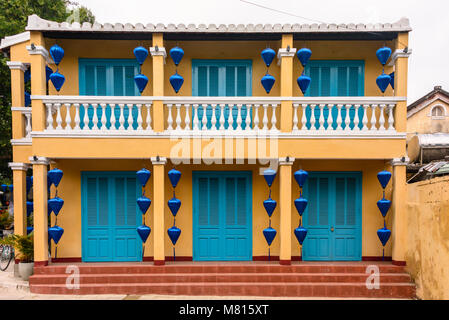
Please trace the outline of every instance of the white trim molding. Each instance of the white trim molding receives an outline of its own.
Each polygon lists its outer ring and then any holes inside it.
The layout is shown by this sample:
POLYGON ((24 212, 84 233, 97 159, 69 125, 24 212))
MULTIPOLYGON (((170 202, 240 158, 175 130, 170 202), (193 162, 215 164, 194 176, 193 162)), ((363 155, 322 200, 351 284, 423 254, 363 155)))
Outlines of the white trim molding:
POLYGON ((45 59, 48 64, 54 64, 54 62, 52 58, 50 56, 48 51, 43 46, 37 45, 39 46, 34 46, 34 48, 30 45, 31 46, 27 46, 26 48, 30 55, 41 55, 45 59))
POLYGON ((10 140, 12 146, 31 146, 32 144, 32 138, 24 138, 22 139, 14 139, 10 140))
POLYGON ((389 64, 388 62, 388 66, 394 66, 395 63, 398 58, 408 58, 410 57, 412 53, 412 49, 408 49, 407 52, 404 52, 404 49, 398 49, 392 54, 389 64))
POLYGON ((403 157, 401 158, 395 158, 391 160, 391 165, 394 166, 407 166, 409 164, 410 160, 408 157, 403 157))
POLYGON ((30 167, 30 165, 26 163, 22 163, 10 162, 9 164, 8 162, 8 167, 13 171, 27 171, 30 167))
POLYGON ((31 164, 36 165, 49 165, 51 160, 45 157, 41 157, 33 156, 29 158, 31 164))
POLYGON ((25 42, 30 40, 30 32, 28 31, 21 33, 12 36, 8 36, 2 39, 1 40, 0 46, 0 50, 5 48, 10 47, 17 44, 25 42))
POLYGON ((7 66, 8 66, 10 70, 21 70, 22 72, 26 72, 28 69, 29 64, 27 64, 17 61, 7 61, 7 66))
POLYGON ((281 59, 284 57, 294 57, 296 53, 297 48, 280 48, 278 51, 277 57, 278 61, 278 65, 282 64, 281 63, 281 59))
POLYGON ((164 65, 166 62, 167 53, 165 47, 161 47, 155 46, 157 47, 150 47, 150 53, 152 57, 157 56, 163 56, 164 58, 164 65))
POLYGON ((151 157, 152 164, 155 165, 166 165, 167 163, 167 159, 166 157, 162 157, 156 156, 158 157, 151 157))
POLYGON ((284 158, 279 158, 279 165, 292 166, 294 164, 295 158, 293 157, 286 157, 284 158))

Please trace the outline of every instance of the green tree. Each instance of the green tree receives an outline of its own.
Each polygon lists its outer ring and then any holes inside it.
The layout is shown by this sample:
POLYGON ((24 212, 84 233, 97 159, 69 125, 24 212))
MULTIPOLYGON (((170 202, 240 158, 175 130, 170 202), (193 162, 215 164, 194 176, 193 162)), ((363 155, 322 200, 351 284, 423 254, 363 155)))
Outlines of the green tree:
MULTIPOLYGON (((0 40, 6 36, 17 34, 23 32, 27 24, 27 19, 29 15, 36 14, 43 19, 61 22, 68 20, 70 22, 79 18, 80 23, 86 22, 95 23, 95 17, 89 9, 80 5, 76 2, 67 0, 0 0, 0 40)), ((6 64, 7 58, 0 54, 0 183, 11 183, 11 172, 8 167, 8 162, 12 161, 12 148, 10 143, 11 135, 11 112, 10 108, 11 104, 10 73, 9 69, 6 64)))

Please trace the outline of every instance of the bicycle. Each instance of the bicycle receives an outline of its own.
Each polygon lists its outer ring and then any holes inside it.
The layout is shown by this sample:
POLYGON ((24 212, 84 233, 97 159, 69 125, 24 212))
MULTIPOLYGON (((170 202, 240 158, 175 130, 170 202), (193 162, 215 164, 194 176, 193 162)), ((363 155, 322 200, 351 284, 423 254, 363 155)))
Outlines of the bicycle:
POLYGON ((8 268, 12 260, 14 259, 15 255, 14 249, 11 245, 0 244, 0 270, 5 272, 8 268))

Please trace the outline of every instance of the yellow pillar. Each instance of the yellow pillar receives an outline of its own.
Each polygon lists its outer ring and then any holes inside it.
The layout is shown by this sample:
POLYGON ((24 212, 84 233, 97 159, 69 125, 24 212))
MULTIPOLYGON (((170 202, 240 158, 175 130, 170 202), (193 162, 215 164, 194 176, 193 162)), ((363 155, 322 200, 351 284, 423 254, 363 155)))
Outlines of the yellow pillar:
MULTIPOLYGON (((284 34, 282 37, 282 47, 278 53, 278 57, 280 60, 281 67, 280 74, 281 80, 280 82, 281 86, 280 91, 281 97, 292 97, 293 93, 293 61, 296 51, 293 47, 293 34, 284 34)), ((293 124, 293 112, 292 101, 281 101, 281 109, 280 124, 281 132, 291 132, 293 124)))
POLYGON ((14 233, 22 236, 27 234, 27 214, 26 205, 27 197, 26 190, 26 173, 30 165, 23 163, 9 163, 9 166, 13 172, 13 184, 14 188, 13 193, 14 215, 14 233))
POLYGON ((33 166, 33 191, 34 213, 34 258, 35 266, 44 266, 48 264, 48 216, 47 203, 48 199, 47 182, 47 167, 49 163, 48 158, 36 157, 31 157, 30 160, 33 166))
POLYGON ((393 184, 392 199, 392 211, 393 215, 392 230, 392 256, 393 264, 400 265, 405 265, 405 256, 407 241, 407 213, 406 209, 407 197, 406 168, 408 162, 406 157, 405 159, 395 159, 392 161, 393 171, 393 175, 392 180, 393 184))
POLYGON ((288 158, 281 158, 279 163, 280 167, 280 229, 279 233, 280 239, 280 265, 291 265, 291 243, 292 225, 291 221, 292 211, 291 212, 292 204, 292 166, 295 159, 287 157, 288 158))
POLYGON ((22 112, 19 108, 25 107, 25 94, 24 73, 27 69, 26 65, 21 62, 11 61, 7 63, 11 71, 11 85, 12 127, 12 139, 16 140, 24 138, 25 134, 25 122, 23 117, 22 112))
POLYGON ((154 257, 154 265, 165 265, 165 232, 166 232, 164 223, 165 201, 165 185, 164 181, 165 177, 165 165, 168 159, 160 157, 151 158, 153 165, 153 212, 154 218, 153 225, 154 257))
MULTIPOLYGON (((45 43, 44 38, 41 32, 32 31, 30 41, 31 45, 29 49, 31 66, 31 94, 35 96, 41 96, 46 94, 47 83, 46 80, 46 58, 48 58, 48 53, 45 48, 45 43)), ((46 114, 45 107, 42 100, 32 100, 32 131, 44 131, 46 126, 46 114)))
MULTIPOLYGON (((393 54, 393 59, 395 67, 395 88, 394 92, 395 96, 402 97, 407 97, 408 68, 408 58, 410 55, 410 49, 408 49, 408 33, 400 33, 396 41, 395 50, 393 54), (406 52, 403 51, 407 48, 406 52)), ((397 104, 394 112, 395 120, 395 127, 398 132, 407 132, 407 101, 402 101, 397 104)))
MULTIPOLYGON (((164 97, 164 67, 166 55, 166 51, 164 45, 163 34, 155 33, 153 36, 153 47, 150 48, 150 51, 153 58, 153 96, 158 97, 164 97)), ((163 132, 165 128, 165 122, 163 101, 159 99, 153 101, 153 130, 156 132, 163 132)))

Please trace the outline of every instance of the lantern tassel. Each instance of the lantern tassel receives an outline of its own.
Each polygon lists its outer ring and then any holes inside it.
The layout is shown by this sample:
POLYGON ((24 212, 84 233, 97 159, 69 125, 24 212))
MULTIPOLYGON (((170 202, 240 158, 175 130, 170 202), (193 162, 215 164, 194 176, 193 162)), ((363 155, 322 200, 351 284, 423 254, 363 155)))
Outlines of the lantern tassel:
POLYGON ((176 260, 175 247, 173 247, 173 254, 174 256, 173 257, 175 262, 176 260))
POLYGON ((268 261, 271 261, 270 252, 270 248, 269 246, 268 253, 268 261))

